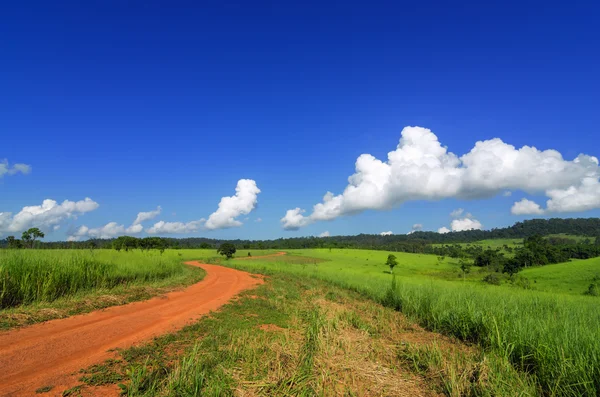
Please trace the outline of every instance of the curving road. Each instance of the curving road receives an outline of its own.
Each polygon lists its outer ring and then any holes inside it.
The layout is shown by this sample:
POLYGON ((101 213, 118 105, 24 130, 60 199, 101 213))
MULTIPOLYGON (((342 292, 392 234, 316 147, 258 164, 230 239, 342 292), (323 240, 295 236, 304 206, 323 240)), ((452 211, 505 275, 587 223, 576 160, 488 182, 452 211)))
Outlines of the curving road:
MULTIPOLYGON (((186 262, 187 264, 203 268, 207 274, 202 281, 185 289, 148 300, 110 308, 92 313, 47 322, 20 329, 0 333, 0 396, 34 396, 36 388, 53 385, 53 393, 74 384, 79 370, 114 356, 108 349, 125 348, 156 336, 177 330, 201 316, 219 308, 238 293, 262 283, 262 279, 242 271, 215 265, 186 262)), ((49 393, 43 396, 54 395, 49 393)))

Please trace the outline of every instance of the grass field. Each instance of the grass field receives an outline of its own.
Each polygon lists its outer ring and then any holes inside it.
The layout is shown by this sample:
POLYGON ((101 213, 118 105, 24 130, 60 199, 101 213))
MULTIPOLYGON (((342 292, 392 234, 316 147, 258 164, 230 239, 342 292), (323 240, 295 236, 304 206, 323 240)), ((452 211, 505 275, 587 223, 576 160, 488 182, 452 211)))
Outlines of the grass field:
MULTIPOLYGON (((459 278, 457 266, 451 258, 441 261, 434 255, 395 253, 399 263, 392 275, 384 263, 389 252, 345 249, 290 250, 286 256, 257 258, 276 251, 250 251, 253 258, 249 260, 246 250, 238 251, 238 259, 222 262, 232 267, 270 275, 272 281, 253 294, 264 298, 246 298, 231 305, 222 314, 202 320, 194 328, 194 339, 188 333, 176 357, 168 355, 179 336, 167 336, 163 345, 151 347, 146 353, 123 357, 127 366, 109 364, 108 371, 127 381, 127 395, 192 395, 199 390, 218 392, 236 387, 273 393, 312 394, 329 385, 348 381, 323 363, 322 351, 347 343, 333 338, 337 331, 353 324, 373 335, 396 325, 380 323, 365 325, 373 318, 366 308, 387 307, 400 312, 429 331, 462 341, 471 346, 446 349, 443 345, 431 344, 416 346, 385 340, 382 346, 394 346, 394 358, 385 365, 407 369, 436 385, 437 390, 449 395, 548 395, 565 396, 598 395, 600 391, 600 298, 582 295, 592 277, 600 272, 600 258, 524 270, 521 275, 533 282, 534 290, 483 284, 475 271, 466 279, 459 278), (322 305, 323 300, 305 292, 317 289, 320 297, 335 301, 334 297, 352 293, 353 305, 362 304, 363 312, 335 320, 322 305), (291 330, 284 341, 248 329, 244 322, 255 322, 243 314, 248 310, 273 327, 291 330), (258 365, 270 357, 274 345, 285 351, 288 342, 296 352, 287 358, 292 364, 257 372, 258 365), (245 363, 235 373, 224 371, 220 362, 245 363), (164 363, 148 362, 157 354, 166 354, 164 363), (203 335, 202 342, 194 342, 199 335, 203 335)), ((64 302, 79 297, 96 297, 98 293, 110 293, 177 281, 182 285, 192 281, 181 261, 194 259, 209 262, 219 262, 215 250, 168 250, 163 253, 99 251, 25 251, 0 253, 4 284, 21 296, 19 308, 38 307, 47 301, 64 302), (69 286, 61 296, 48 286, 62 285, 45 279, 61 281, 69 286)), ((3 315, 16 309, 0 309, 0 325, 3 315)), ((388 321, 405 321, 391 316, 388 321)), ((369 344, 383 343, 371 340, 369 344)))
POLYGON ((376 304, 357 293, 311 278, 277 274, 257 289, 243 293, 240 298, 224 306, 221 310, 174 334, 163 336, 148 344, 119 352, 116 358, 83 371, 78 391, 93 393, 120 382, 127 396, 383 396, 435 396, 439 393, 450 395, 536 395, 536 388, 530 377, 514 370, 508 362, 498 355, 485 353, 482 349, 422 329, 396 311, 376 304))
POLYGON ((295 256, 305 256, 329 260, 312 265, 287 263, 285 257, 251 261, 231 261, 230 266, 265 273, 285 273, 328 280, 340 286, 353 289, 383 304, 398 309, 427 328, 477 344, 504 357, 521 371, 531 374, 545 395, 597 395, 600 391, 600 313, 597 298, 483 285, 466 282, 437 280, 429 276, 452 265, 437 263, 437 258, 433 256, 396 253, 399 264, 395 270, 397 284, 391 289, 392 278, 384 265, 388 252, 334 249, 290 251, 295 256))
POLYGON ((580 295, 587 291, 590 284, 595 277, 600 278, 600 257, 583 260, 573 260, 569 262, 525 269, 520 274, 533 282, 533 286, 537 290, 555 293, 560 293, 580 295))
MULTIPOLYGON (((213 262, 220 260, 215 250, 167 250, 162 254, 155 250, 148 251, 82 250, 0 250, 0 329, 7 329, 87 312, 146 299, 198 282, 204 277, 204 270, 187 266, 181 263, 186 260, 200 260, 206 262, 213 262)), ((269 254, 276 251, 254 250, 252 254, 259 255, 269 254)))

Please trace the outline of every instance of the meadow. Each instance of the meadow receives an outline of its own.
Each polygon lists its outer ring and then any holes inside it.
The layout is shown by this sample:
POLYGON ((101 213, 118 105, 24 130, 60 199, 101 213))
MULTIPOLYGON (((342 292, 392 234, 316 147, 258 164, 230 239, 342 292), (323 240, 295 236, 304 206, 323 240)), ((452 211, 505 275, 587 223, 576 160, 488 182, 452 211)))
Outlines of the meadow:
MULTIPOLYGON (((260 259, 253 261, 230 261, 229 266, 269 274, 284 273, 321 279, 358 292, 371 299, 402 312, 429 330, 452 336, 477 345, 506 359, 518 370, 531 376, 543 394, 572 396, 597 395, 600 391, 600 314, 598 298, 563 294, 559 290, 548 292, 465 282, 458 278, 454 281, 436 279, 436 274, 452 271, 454 265, 445 261, 441 264, 435 256, 395 253, 400 264, 394 269, 395 277, 390 274, 384 263, 388 253, 379 251, 325 249, 289 251, 293 257, 307 257, 306 263, 287 263, 285 257, 260 259), (311 265, 311 258, 325 260, 311 265)), ((552 266, 529 270, 554 273, 552 266)), ((597 266, 600 262, 592 261, 589 266, 597 266)), ((571 266, 575 262, 556 266, 571 266)))
MULTIPOLYGON (((505 282, 501 285, 489 285, 481 281, 485 271, 474 270, 466 277, 462 277, 456 260, 429 255, 393 252, 399 262, 392 274, 385 264, 389 252, 347 249, 319 249, 289 250, 286 256, 258 257, 276 252, 253 250, 239 250, 236 258, 226 261, 218 257, 214 249, 157 251, 71 250, 0 250, 1 316, 18 308, 38 308, 46 302, 70 302, 81 297, 96 297, 98 293, 130 293, 138 287, 151 290, 135 299, 143 299, 164 291, 151 286, 187 285, 203 277, 181 262, 188 260, 216 263, 271 276, 279 291, 312 289, 318 279, 320 294, 329 296, 328 292, 345 290, 356 294, 356 298, 374 307, 385 307, 401 313, 427 330, 454 338, 477 348, 467 363, 463 353, 447 357, 442 347, 432 345, 403 349, 395 358, 413 366, 414 371, 434 373, 442 391, 449 395, 491 395, 504 393, 528 395, 575 396, 600 394, 600 314, 598 297, 582 295, 591 278, 600 272, 600 259, 583 260, 523 270, 519 275, 532 281, 533 289, 527 289, 505 282), (477 382, 465 381, 465 372, 477 382), (294 280, 304 287, 293 286, 294 280)), ((129 395, 153 395, 151 390, 144 391, 140 383, 151 384, 154 391, 182 387, 210 389, 209 377, 216 376, 222 390, 239 381, 224 375, 215 363, 222 359, 235 363, 241 356, 256 361, 258 352, 268 352, 272 342, 262 339, 259 350, 235 348, 232 336, 245 340, 262 338, 263 334, 255 336, 239 322, 232 322, 225 316, 201 321, 202 334, 206 337, 215 329, 214 336, 199 344, 190 344, 190 350, 178 359, 171 359, 178 367, 166 377, 154 379, 155 372, 150 371, 146 361, 132 360, 136 370, 122 370, 129 375, 129 395), (191 371, 202 372, 207 378, 190 378, 191 371), (217 346, 225 342, 227 353, 217 346)), ((314 311, 314 304, 306 308, 307 314, 299 313, 302 300, 293 292, 292 302, 284 309, 297 319, 291 322, 278 323, 277 314, 255 300, 244 309, 236 303, 236 310, 260 310, 259 314, 280 326, 310 328, 312 315, 322 316, 322 311, 314 311)), ((309 393, 317 387, 305 366, 301 391, 309 393)), ((276 310, 282 310, 280 301, 268 289, 253 294, 263 295, 276 310)), ((345 322, 359 326, 371 317, 361 319, 344 318, 345 322)), ((372 335, 379 333, 384 325, 380 322, 369 329, 372 335)), ((340 326, 333 324, 325 331, 319 331, 320 337, 340 326)), ((254 362, 248 373, 255 373, 259 360, 254 362)), ((284 382, 271 391, 290 384, 284 382)), ((307 358, 299 352, 298 361, 307 358)))

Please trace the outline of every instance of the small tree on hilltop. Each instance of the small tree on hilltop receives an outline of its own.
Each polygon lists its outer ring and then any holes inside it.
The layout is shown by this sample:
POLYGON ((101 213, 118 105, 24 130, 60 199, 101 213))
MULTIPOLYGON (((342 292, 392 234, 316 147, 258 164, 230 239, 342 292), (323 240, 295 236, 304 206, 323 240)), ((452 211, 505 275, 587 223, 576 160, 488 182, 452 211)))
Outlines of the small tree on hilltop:
POLYGON ((225 243, 221 244, 217 251, 220 255, 224 255, 227 259, 231 259, 236 252, 236 246, 231 243, 225 243))
POLYGON ((31 228, 26 231, 23 232, 22 237, 22 241, 30 246, 30 248, 33 248, 35 244, 36 239, 38 238, 42 238, 46 235, 38 228, 31 228))
POLYGON ((393 268, 398 264, 396 258, 396 256, 392 254, 389 254, 386 263, 386 265, 390 267, 390 273, 394 274, 393 273, 393 268))

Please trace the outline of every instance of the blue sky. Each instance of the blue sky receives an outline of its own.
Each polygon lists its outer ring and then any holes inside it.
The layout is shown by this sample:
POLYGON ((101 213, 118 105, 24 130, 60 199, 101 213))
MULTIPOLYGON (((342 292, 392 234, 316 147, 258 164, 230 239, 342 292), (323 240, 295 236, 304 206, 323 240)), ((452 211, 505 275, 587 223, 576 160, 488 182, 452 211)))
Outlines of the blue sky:
MULTIPOLYGON (((265 3, 92 1, 88 2, 16 2, 4 5, 0 18, 0 163, 31 165, 31 172, 6 172, 0 179, 0 212, 5 213, 5 228, 25 206, 40 206, 45 199, 78 201, 88 197, 100 206, 76 217, 71 213, 50 225, 48 239, 65 239, 83 225, 93 229, 112 222, 128 227, 140 212, 162 208, 160 215, 143 223, 145 230, 158 221, 187 223, 214 214, 222 197, 233 196, 239 179, 253 179, 260 190, 251 212, 236 217, 243 225, 173 235, 260 239, 308 235, 407 232, 418 223, 427 231, 451 226, 450 212, 461 207, 486 228, 499 227, 536 216, 600 216, 593 187, 587 190, 584 206, 565 207, 565 202, 546 211, 547 190, 579 186, 581 174, 523 192, 521 181, 509 181, 511 196, 489 191, 473 200, 461 187, 456 194, 433 194, 433 201, 389 191, 382 205, 356 204, 347 199, 332 220, 309 219, 296 230, 285 231, 280 220, 289 209, 302 208, 307 219, 328 190, 340 196, 355 170, 355 161, 363 152, 385 161, 388 152, 395 150, 405 126, 420 126, 431 130, 440 142, 459 157, 469 152, 477 142, 497 138, 508 144, 558 150, 569 163, 580 153, 599 157, 597 130, 600 120, 600 55, 598 51, 600 6, 591 2, 462 2, 265 3), (511 216, 512 205, 525 197, 542 207, 511 216)), ((543 169, 530 179, 545 179, 543 169)), ((592 165, 585 170, 596 177, 592 165)))

